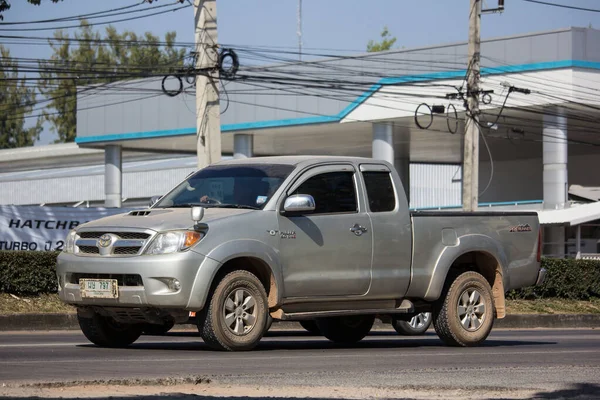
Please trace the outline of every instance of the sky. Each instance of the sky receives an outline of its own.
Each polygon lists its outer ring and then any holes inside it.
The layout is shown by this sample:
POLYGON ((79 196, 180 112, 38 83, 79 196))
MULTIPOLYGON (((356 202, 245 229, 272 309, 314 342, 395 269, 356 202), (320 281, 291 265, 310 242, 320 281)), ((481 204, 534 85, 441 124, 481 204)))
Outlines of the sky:
MULTIPOLYGON (((387 26, 391 34, 397 38, 396 46, 408 48, 467 41, 469 0, 302 0, 302 49, 331 49, 363 52, 369 39, 377 40, 383 27, 387 26)), ((298 0, 217 0, 218 41, 226 45, 279 46, 298 49, 297 14, 298 0)), ((501 14, 487 14, 482 16, 481 33, 482 39, 572 27, 592 27, 600 29, 600 13, 572 10, 527 2, 523 0, 505 0, 505 12, 501 14)), ((12 8, 4 13, 4 22, 13 22, 57 18, 110 9, 139 2, 139 0, 64 0, 57 4, 44 0, 40 6, 29 5, 25 0, 10 0, 12 8)), ((191 7, 173 13, 113 24, 120 31, 127 29, 141 34, 147 31, 162 37, 169 31, 177 31, 177 41, 193 42, 194 24, 193 11, 191 7)), ((49 46, 10 45, 11 56, 18 57, 50 58, 51 54, 49 46)), ((544 0, 550 2, 600 10, 600 0, 544 0)), ((46 125, 38 144, 49 144, 57 138, 46 125)), ((51 36, 51 31, 9 32, 18 35, 51 36)), ((485 0, 483 9, 497 7, 497 0, 485 0)), ((155 0, 148 7, 174 2, 172 0, 155 0)), ((66 23, 46 25, 52 28, 66 23)), ((0 45, 7 40, 0 38, 0 45)))

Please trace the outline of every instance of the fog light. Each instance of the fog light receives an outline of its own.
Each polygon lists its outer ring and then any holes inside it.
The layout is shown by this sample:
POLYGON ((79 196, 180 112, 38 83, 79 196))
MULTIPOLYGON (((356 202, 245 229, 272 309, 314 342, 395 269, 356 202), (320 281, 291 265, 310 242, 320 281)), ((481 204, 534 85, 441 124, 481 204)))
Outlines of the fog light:
POLYGON ((176 279, 170 279, 168 283, 168 286, 170 290, 175 291, 179 291, 181 288, 181 283, 176 279))

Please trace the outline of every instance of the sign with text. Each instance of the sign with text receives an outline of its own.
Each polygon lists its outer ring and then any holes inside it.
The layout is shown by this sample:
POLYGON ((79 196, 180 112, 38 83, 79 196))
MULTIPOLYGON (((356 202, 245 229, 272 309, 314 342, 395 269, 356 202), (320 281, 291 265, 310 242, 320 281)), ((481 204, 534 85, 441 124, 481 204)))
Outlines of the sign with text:
POLYGON ((89 221, 116 214, 127 212, 131 209, 83 208, 26 206, 0 206, 0 250, 16 250, 59 251, 63 249, 65 239, 70 230, 89 221))

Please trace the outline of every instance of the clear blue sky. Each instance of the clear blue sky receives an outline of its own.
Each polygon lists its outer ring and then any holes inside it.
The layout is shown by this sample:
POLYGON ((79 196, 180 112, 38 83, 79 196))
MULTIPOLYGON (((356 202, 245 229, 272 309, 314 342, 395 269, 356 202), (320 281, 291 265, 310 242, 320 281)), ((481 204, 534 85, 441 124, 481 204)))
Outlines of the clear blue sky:
MULTIPOLYGON (((415 47, 462 41, 467 40, 469 0, 303 0, 303 48, 321 48, 363 51, 369 39, 377 39, 383 27, 387 25, 393 36, 398 37, 397 46, 415 47)), ((297 0, 217 0, 219 41, 224 44, 282 46, 297 47, 297 0)), ((484 15, 482 19, 482 38, 486 38, 577 26, 582 27, 592 26, 600 29, 600 13, 577 11, 529 3, 522 0, 505 0, 506 11, 502 14, 484 15)), ((136 3, 136 0, 64 0, 58 4, 53 4, 48 0, 42 0, 42 6, 29 5, 25 0, 11 0, 12 8, 4 14, 4 22, 58 18, 114 8, 136 3)), ((134 21, 114 24, 120 30, 132 30, 139 33, 149 31, 162 37, 168 31, 177 31, 177 41, 193 41, 194 20, 192 7, 181 11, 134 21)), ((12 45, 8 45, 14 57, 48 58, 51 54, 49 46, 12 45)), ((600 0, 545 0, 551 2, 583 7, 600 9, 600 0)), ((54 141, 54 135, 46 128, 39 143, 44 144, 54 141)), ((52 31, 35 32, 16 32, 24 35, 51 36, 52 31)), ((497 6, 497 0, 485 0, 484 9, 497 6)), ((157 0, 148 7, 169 3, 173 0, 157 0)))

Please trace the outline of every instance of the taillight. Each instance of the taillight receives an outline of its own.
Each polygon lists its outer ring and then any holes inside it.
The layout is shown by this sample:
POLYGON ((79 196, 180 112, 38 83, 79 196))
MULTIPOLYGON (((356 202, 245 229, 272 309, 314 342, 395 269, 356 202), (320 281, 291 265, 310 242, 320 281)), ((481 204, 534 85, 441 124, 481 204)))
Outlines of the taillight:
POLYGON ((539 228, 538 237, 537 258, 537 262, 541 262, 542 246, 542 231, 541 227, 539 228))

